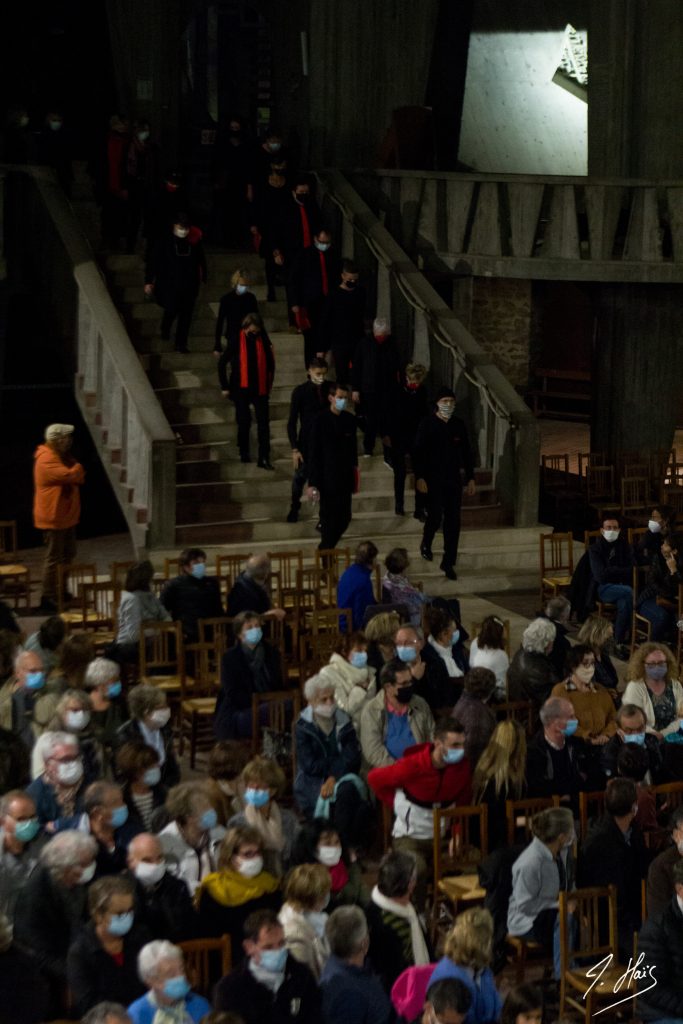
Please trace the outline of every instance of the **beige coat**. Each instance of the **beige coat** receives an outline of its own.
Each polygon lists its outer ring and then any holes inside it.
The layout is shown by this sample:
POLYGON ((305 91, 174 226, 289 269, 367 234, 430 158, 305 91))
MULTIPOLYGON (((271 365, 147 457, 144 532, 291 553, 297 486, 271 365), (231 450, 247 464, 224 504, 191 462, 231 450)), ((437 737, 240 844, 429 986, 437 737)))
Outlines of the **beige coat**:
POLYGON ((284 930, 286 947, 295 959, 308 967, 318 981, 330 954, 329 946, 325 937, 320 937, 302 912, 297 910, 290 903, 285 903, 282 907, 278 916, 284 930))
MULTIPOLYGON (((645 680, 636 680, 628 683, 622 697, 622 705, 632 704, 642 709, 646 718, 646 725, 649 731, 655 731, 655 718, 653 704, 645 680)), ((678 680, 670 680, 676 705, 683 701, 683 688, 678 680)), ((664 736, 679 730, 679 719, 677 715, 670 725, 661 730, 664 736)))
POLYGON ((369 666, 362 669, 354 668, 343 655, 334 653, 327 665, 323 667, 319 674, 320 678, 325 680, 329 685, 334 686, 336 700, 339 707, 351 717, 355 728, 358 733, 362 711, 367 704, 376 694, 376 688, 375 669, 369 666))
MULTIPOLYGON (((383 687, 376 696, 366 704, 361 716, 360 740, 365 770, 395 764, 395 759, 391 757, 385 746, 388 718, 385 706, 385 695, 383 687)), ((434 722, 430 708, 426 701, 418 696, 413 696, 408 706, 408 714, 412 733, 416 744, 430 742, 433 738, 434 722)))

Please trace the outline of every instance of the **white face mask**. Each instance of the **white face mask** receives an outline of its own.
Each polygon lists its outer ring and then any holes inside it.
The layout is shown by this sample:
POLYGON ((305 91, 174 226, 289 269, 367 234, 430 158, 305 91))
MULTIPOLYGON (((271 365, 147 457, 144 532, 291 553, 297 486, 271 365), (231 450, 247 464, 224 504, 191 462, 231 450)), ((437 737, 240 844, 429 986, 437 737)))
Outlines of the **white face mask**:
POLYGON ((617 540, 620 534, 620 530, 604 530, 604 528, 601 532, 605 540, 609 543, 611 543, 617 540))
POLYGON ((94 861, 86 867, 81 869, 80 875, 78 880, 78 884, 87 884, 91 882, 95 874, 96 868, 96 862, 94 861))
POLYGON ((439 414, 443 419, 448 420, 451 418, 454 412, 454 406, 449 403, 437 403, 437 406, 439 414))
POLYGON ((75 761, 59 763, 57 770, 57 777, 59 782, 64 785, 73 785, 80 781, 83 775, 83 765, 80 759, 73 760, 75 761))
POLYGON ((325 718, 329 718, 333 717, 337 708, 336 702, 332 704, 319 704, 314 706, 314 713, 319 716, 325 718))
POLYGON ((217 780, 218 785, 222 793, 230 797, 235 796, 233 784, 226 780, 217 780))
POLYGON ((330 867, 336 866, 340 861, 342 854, 342 850, 341 846, 329 846, 321 845, 318 849, 318 861, 325 866, 330 867))
POLYGON ((263 857, 259 855, 251 858, 239 858, 239 873, 245 877, 250 878, 254 878, 262 872, 263 868, 263 857))
POLYGON ((174 235, 178 238, 182 239, 186 238, 189 234, 189 229, 185 228, 174 228, 174 235))
POLYGON ((79 731, 83 730, 90 720, 90 713, 84 710, 73 711, 67 711, 65 718, 67 728, 71 731, 79 731))
POLYGON ((151 724, 158 728, 162 728, 169 722, 171 715, 170 708, 166 707, 167 708, 161 708, 154 711, 148 716, 151 724))
POLYGON ((595 670, 593 666, 588 667, 588 666, 579 665, 574 671, 574 673, 578 679, 585 683, 591 682, 595 674, 595 670))
POLYGON ((145 886, 153 886, 159 883, 166 873, 166 864, 163 860, 161 863, 153 864, 141 862, 136 865, 134 872, 137 879, 145 886))
POLYGON ((648 530, 653 533, 660 533, 662 528, 661 523, 652 519, 648 521, 648 530))

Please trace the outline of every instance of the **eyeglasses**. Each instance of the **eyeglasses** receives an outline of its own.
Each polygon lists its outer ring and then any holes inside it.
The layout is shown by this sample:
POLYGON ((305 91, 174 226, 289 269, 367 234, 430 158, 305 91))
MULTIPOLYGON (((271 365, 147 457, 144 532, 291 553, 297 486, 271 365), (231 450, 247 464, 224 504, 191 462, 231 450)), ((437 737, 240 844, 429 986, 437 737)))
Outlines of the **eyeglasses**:
POLYGON ((645 661, 645 665, 652 666, 666 665, 667 663, 666 659, 659 659, 652 661, 645 661))

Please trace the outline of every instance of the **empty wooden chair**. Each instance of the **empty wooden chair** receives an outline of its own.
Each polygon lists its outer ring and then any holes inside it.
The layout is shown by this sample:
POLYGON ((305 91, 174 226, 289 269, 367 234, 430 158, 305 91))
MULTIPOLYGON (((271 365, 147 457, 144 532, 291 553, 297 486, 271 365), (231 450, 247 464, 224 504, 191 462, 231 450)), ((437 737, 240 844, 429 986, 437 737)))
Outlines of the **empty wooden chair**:
POLYGON ((14 607, 18 608, 20 603, 24 604, 27 610, 31 607, 31 584, 29 568, 18 560, 17 535, 16 520, 1 520, 0 525, 0 584, 2 588, 2 597, 13 601, 14 607))
POLYGON ((548 534, 540 533, 540 596, 541 606, 545 605, 548 598, 556 596, 561 590, 569 588, 574 570, 573 545, 574 541, 572 533, 554 533, 548 534))

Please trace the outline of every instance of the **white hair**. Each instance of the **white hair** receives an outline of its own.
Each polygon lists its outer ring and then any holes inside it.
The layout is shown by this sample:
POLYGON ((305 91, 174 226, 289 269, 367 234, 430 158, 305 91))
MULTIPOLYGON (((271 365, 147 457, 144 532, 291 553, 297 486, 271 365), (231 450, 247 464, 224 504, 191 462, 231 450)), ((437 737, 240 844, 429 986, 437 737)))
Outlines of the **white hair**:
POLYGON ((379 331, 383 331, 388 334, 390 331, 390 323, 388 318, 382 317, 378 317, 373 320, 373 332, 379 331))
POLYGON ((54 836, 43 848, 40 854, 40 859, 43 865, 55 876, 60 876, 69 869, 79 865, 82 856, 85 852, 95 859, 97 852, 97 843, 91 835, 75 830, 66 830, 54 836))
POLYGON ((522 647, 525 652, 532 653, 544 653, 550 643, 554 642, 556 635, 556 629, 555 624, 548 619, 544 618, 535 618, 527 627, 524 631, 522 637, 522 647))
POLYGON ((138 954, 138 973, 141 980, 146 984, 150 984, 157 974, 159 966, 165 960, 173 959, 183 963, 183 951, 177 946, 167 940, 155 940, 145 945, 138 954))
POLYGON ((43 747, 43 755, 45 762, 53 756, 56 749, 61 746, 69 746, 74 747, 77 751, 79 748, 79 740, 73 733, 59 732, 49 732, 44 734, 43 747))
POLYGON ((32 655, 38 658, 43 666, 43 661, 41 657, 37 652, 29 650, 23 648, 19 648, 15 655, 13 664, 15 673, 20 670, 22 664, 25 659, 32 655))
POLYGON ((540 709, 539 716, 542 724, 546 728, 551 722, 574 714, 572 705, 566 698, 560 697, 549 697, 540 709))
POLYGON ((311 704, 319 693, 326 691, 334 690, 334 685, 327 679, 323 676, 316 674, 308 679, 304 685, 304 696, 307 702, 311 704))
POLYGON ((95 657, 88 665, 86 669, 84 682, 86 687, 91 688, 106 684, 118 679, 120 674, 120 666, 115 662, 109 659, 101 657, 95 657))

